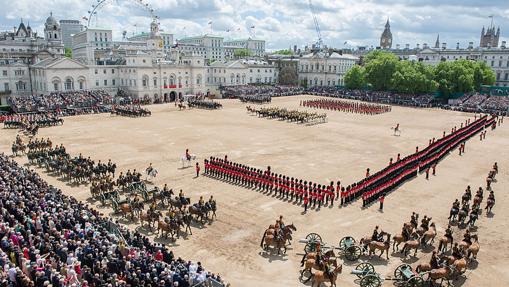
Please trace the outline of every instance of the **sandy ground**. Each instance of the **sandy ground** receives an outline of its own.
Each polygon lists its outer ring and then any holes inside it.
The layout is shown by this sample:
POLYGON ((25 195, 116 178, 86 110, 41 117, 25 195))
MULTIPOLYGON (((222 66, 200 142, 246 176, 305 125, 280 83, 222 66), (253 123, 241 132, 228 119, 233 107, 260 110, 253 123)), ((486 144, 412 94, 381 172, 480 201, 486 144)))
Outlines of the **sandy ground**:
MULTIPOLYGON (((437 175, 428 181, 421 176, 405 184, 387 197, 384 212, 379 212, 376 205, 363 211, 359 201, 345 208, 323 208, 319 211, 311 210, 304 216, 302 207, 253 191, 205 177, 194 178, 194 168, 181 169, 180 159, 186 148, 197 155, 200 162, 207 157, 228 155, 231 160, 263 168, 269 165, 277 172, 324 183, 338 180, 350 184, 363 176, 368 166, 373 172, 386 165, 391 157, 396 158, 397 153, 404 155, 413 152, 416 146, 425 146, 431 137, 438 137, 471 116, 463 113, 395 107, 392 112, 374 116, 329 112, 327 124, 308 126, 258 118, 245 113, 245 104, 232 100, 223 100, 224 110, 196 110, 179 111, 172 105, 161 105, 149 107, 153 112, 152 117, 135 119, 105 115, 96 115, 67 118, 63 127, 40 129, 40 136, 52 138, 53 143, 63 143, 72 155, 81 154, 106 161, 110 158, 119 165, 119 171, 130 169, 144 170, 151 161, 160 172, 154 183, 161 186, 165 183, 175 189, 182 189, 195 203, 202 194, 207 199, 212 193, 218 202, 218 219, 202 228, 195 228, 192 235, 172 243, 165 239, 155 238, 156 242, 163 242, 171 246, 178 256, 202 262, 208 269, 219 273, 234 286, 304 286, 299 281, 300 262, 304 245, 297 241, 311 232, 318 232, 327 244, 338 246, 340 238, 349 235, 358 239, 371 233, 375 225, 392 234, 399 232, 403 222, 408 222, 412 211, 432 216, 440 237, 445 231, 450 204, 462 194, 468 184, 475 189, 484 183, 485 178, 494 161, 498 161, 501 171, 494 186, 497 198, 493 216, 482 215, 477 223, 481 249, 478 259, 464 275, 454 282, 454 286, 508 286, 509 250, 506 238, 509 234, 507 222, 509 197, 505 192, 509 186, 509 158, 507 154, 509 143, 509 124, 502 125, 494 132, 488 132, 487 139, 482 142, 476 137, 467 142, 465 155, 459 156, 455 151, 437 166, 437 175), (294 223, 297 228, 293 243, 285 256, 267 255, 259 247, 263 230, 281 214, 287 223, 294 223), (399 122, 403 131, 400 137, 393 136, 390 127, 399 122)), ((391 254, 390 260, 361 258, 374 264, 382 277, 389 276, 399 264, 428 261, 432 248, 418 251, 417 258, 404 259, 399 253, 391 254)), ((97 206, 97 202, 91 201, 88 186, 71 187, 64 183, 43 173, 43 177, 69 194, 97 206)), ((357 286, 354 275, 349 274, 356 264, 345 261, 343 272, 338 279, 337 286, 357 286)), ((1 129, 0 134, 0 151, 8 152, 17 131, 1 129)), ((297 108, 300 101, 311 96, 275 99, 270 106, 297 108)), ((111 208, 99 207, 106 215, 111 214, 111 208)), ((458 238, 464 233, 455 228, 454 235, 458 238)), ((139 230, 150 235, 154 238, 154 234, 145 229, 139 230)), ((393 282, 385 281, 383 286, 392 286, 393 282)), ((26 163, 26 158, 18 157, 19 162, 26 163)), ((135 229, 137 223, 129 225, 135 229)))

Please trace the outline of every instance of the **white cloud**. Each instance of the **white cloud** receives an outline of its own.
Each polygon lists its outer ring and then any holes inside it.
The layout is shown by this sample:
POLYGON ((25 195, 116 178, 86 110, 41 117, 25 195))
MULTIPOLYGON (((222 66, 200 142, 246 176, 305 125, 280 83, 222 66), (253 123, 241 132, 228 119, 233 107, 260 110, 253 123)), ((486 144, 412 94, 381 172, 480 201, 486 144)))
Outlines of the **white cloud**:
MULTIPOLYGON (((430 0, 425 2, 416 0, 313 0, 313 4, 325 43, 331 46, 342 46, 345 41, 357 45, 377 45, 387 17, 391 19, 394 42, 400 44, 433 43, 438 32, 443 41, 448 42, 450 47, 459 41, 463 47, 471 40, 478 44, 481 27, 491 24, 488 15, 495 14, 495 23, 501 26, 503 36, 509 34, 509 0, 430 0)), ((317 38, 314 24, 307 0, 142 0, 153 6, 164 30, 175 34, 176 38, 211 32, 207 23, 212 20, 212 32, 227 37, 249 37, 254 31, 256 38, 265 38, 269 48, 285 48, 295 44, 299 46, 309 45, 317 38), (249 28, 254 25, 256 27, 253 31, 249 28)), ((52 10, 56 19, 81 19, 97 0, 38 0, 36 10, 32 0, 0 0, 3 10, 0 16, 0 26, 2 30, 9 29, 18 24, 20 18, 31 22, 33 28, 42 31, 44 21, 52 10)), ((98 25, 112 28, 117 39, 125 29, 129 34, 148 30, 150 18, 147 12, 133 4, 134 0, 117 0, 111 2, 98 12, 98 25)))

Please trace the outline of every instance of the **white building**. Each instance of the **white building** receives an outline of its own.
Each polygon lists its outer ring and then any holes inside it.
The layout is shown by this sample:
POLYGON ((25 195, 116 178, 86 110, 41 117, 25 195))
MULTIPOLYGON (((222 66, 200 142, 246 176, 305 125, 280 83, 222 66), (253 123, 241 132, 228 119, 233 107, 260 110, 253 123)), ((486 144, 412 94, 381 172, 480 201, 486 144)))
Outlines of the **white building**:
POLYGON ((263 57, 265 54, 265 42, 264 40, 254 39, 249 38, 247 39, 230 40, 224 41, 224 45, 226 49, 226 47, 240 49, 246 49, 250 51, 251 55, 251 56, 258 57, 263 57))
POLYGON ((276 67, 264 61, 248 60, 241 59, 224 63, 225 62, 215 62, 208 66, 207 83, 212 86, 226 86, 252 84, 273 84, 277 83, 278 77, 278 71, 276 67))
POLYGON ((298 72, 299 82, 302 85, 309 87, 318 86, 331 86, 344 85, 344 77, 348 70, 352 68, 359 60, 358 57, 351 55, 341 55, 335 52, 330 54, 325 52, 319 51, 321 52, 312 53, 302 56, 299 60, 298 72))
POLYGON ((89 28, 85 30, 73 35, 72 38, 72 54, 73 59, 77 60, 85 64, 95 64, 95 62, 111 49, 113 44, 112 37, 112 29, 93 28, 89 28))
POLYGON ((185 55, 196 55, 204 57, 204 59, 211 61, 225 61, 225 54, 223 41, 223 37, 210 35, 202 35, 204 36, 188 37, 177 40, 177 45, 176 49, 181 53, 185 55))
POLYGON ((1 101, 0 105, 6 104, 6 98, 11 95, 16 96, 25 96, 31 94, 30 80, 29 78, 28 65, 27 65, 21 61, 16 60, 0 59, 0 95, 1 101))

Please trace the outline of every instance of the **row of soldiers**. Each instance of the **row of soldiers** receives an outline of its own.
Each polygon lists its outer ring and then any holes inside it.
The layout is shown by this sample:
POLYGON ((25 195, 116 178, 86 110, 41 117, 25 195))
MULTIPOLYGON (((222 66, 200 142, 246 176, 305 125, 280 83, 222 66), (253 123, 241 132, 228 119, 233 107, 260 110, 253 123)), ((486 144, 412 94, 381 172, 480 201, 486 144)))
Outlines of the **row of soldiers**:
POLYGON ((346 188, 341 186, 341 182, 326 184, 320 184, 310 181, 300 179, 272 172, 270 165, 265 171, 260 169, 229 161, 227 156, 223 159, 212 157, 204 160, 205 172, 206 175, 250 188, 252 188, 287 199, 294 200, 300 203, 308 203, 314 207, 325 205, 333 205, 334 201, 341 198, 341 204, 345 204, 353 199, 353 194, 349 194, 350 187, 346 188))
POLYGON ((354 102, 341 100, 321 99, 317 99, 315 100, 305 100, 300 102, 300 106, 314 108, 329 110, 370 115, 386 113, 391 111, 391 106, 385 105, 364 103, 354 102))

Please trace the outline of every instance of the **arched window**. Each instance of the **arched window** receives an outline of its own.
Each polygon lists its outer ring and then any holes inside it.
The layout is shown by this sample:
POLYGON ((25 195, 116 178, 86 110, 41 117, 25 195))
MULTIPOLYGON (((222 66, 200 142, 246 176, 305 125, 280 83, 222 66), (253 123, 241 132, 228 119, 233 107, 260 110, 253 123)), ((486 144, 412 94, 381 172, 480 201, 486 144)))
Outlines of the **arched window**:
POLYGON ((72 78, 67 78, 64 85, 65 90, 73 90, 74 88, 74 83, 72 78))
POLYGON ((149 80, 147 75, 144 75, 142 78, 142 87, 147 88, 148 88, 148 82, 149 80))

